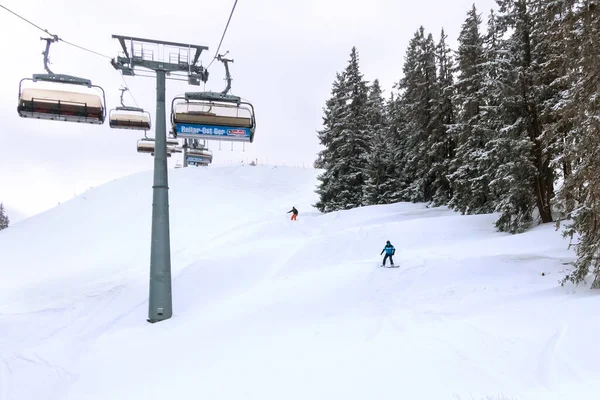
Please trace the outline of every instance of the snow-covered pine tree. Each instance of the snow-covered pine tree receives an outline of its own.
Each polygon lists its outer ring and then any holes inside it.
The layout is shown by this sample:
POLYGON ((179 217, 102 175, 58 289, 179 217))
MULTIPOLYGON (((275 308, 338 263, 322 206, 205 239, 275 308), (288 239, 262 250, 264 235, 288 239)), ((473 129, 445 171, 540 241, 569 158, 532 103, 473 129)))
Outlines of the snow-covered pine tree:
POLYGON ((479 159, 480 177, 487 182, 488 187, 485 205, 481 208, 481 212, 490 212, 498 209, 503 190, 496 178, 499 167, 505 163, 503 152, 498 150, 508 147, 504 144, 505 139, 503 133, 504 122, 503 115, 507 111, 504 107, 504 95, 510 89, 505 87, 511 79, 506 78, 511 74, 510 56, 503 49, 504 43, 501 39, 503 31, 496 25, 497 17, 493 9, 491 10, 487 21, 487 31, 483 41, 483 57, 484 61, 482 71, 484 77, 482 83, 482 94, 483 102, 480 106, 481 111, 480 128, 483 132, 483 136, 487 138, 484 151, 479 159))
POLYGON ((369 125, 372 130, 372 142, 367 164, 368 176, 367 182, 365 188, 365 198, 364 202, 366 205, 385 204, 389 203, 393 200, 393 196, 395 184, 395 168, 393 156, 393 148, 392 139, 388 127, 386 106, 383 98, 381 86, 376 78, 370 87, 368 101, 368 115, 369 125))
POLYGON ((402 114, 405 123, 399 133, 403 138, 405 144, 402 176, 408 184, 401 197, 414 202, 430 201, 434 194, 431 170, 432 161, 428 153, 431 138, 439 123, 439 119, 436 113, 439 96, 436 78, 435 44, 431 34, 425 35, 425 29, 421 26, 415 33, 409 44, 405 58, 403 69, 404 76, 398 84, 400 100, 398 112, 402 114))
POLYGON ((419 90, 423 80, 418 68, 421 49, 421 43, 424 39, 424 30, 422 26, 414 35, 410 41, 404 57, 403 77, 394 87, 397 91, 396 100, 390 104, 390 123, 395 135, 402 143, 402 151, 398 152, 401 168, 395 196, 403 201, 417 201, 422 200, 423 196, 416 183, 417 179, 417 164, 425 149, 423 133, 417 116, 420 110, 420 98, 422 94, 419 90))
POLYGON ((364 191, 367 178, 365 168, 370 150, 370 142, 372 129, 369 125, 367 104, 368 100, 368 86, 359 68, 359 57, 355 46, 351 51, 349 63, 345 71, 348 96, 347 111, 341 134, 343 138, 340 149, 342 157, 339 161, 343 172, 339 177, 342 182, 342 191, 339 195, 343 210, 363 206, 364 191))
MULTIPOLYGON (((535 205, 535 197, 532 191, 532 185, 535 168, 531 160, 532 145, 526 133, 526 120, 522 114, 521 94, 519 78, 522 74, 518 56, 519 49, 514 38, 503 38, 511 27, 512 20, 506 15, 506 7, 500 7, 501 15, 496 15, 493 26, 496 30, 495 38, 497 47, 494 55, 498 58, 486 60, 495 67, 496 81, 488 94, 491 99, 499 101, 495 105, 493 114, 486 116, 486 125, 498 127, 496 133, 489 143, 490 166, 494 173, 489 189, 498 196, 495 211, 501 214, 495 225, 501 231, 520 233, 530 227, 533 221, 533 212, 535 205)), ((512 35, 519 35, 518 31, 512 35)))
POLYGON ((564 235, 578 238, 575 246, 577 257, 573 271, 565 277, 564 281, 582 283, 591 271, 593 277, 592 288, 600 290, 600 164, 598 160, 600 156, 600 98, 600 51, 600 5, 597 1, 587 0, 581 0, 566 4, 562 26, 570 61, 571 87, 562 93, 565 104, 561 105, 561 109, 569 119, 573 127, 566 135, 565 157, 572 167, 571 173, 566 174, 564 183, 558 195, 564 208, 562 219, 569 220, 564 235))
POLYGON ((458 108, 457 121, 451 132, 457 143, 456 154, 452 166, 451 181, 454 194, 448 205, 462 213, 474 214, 488 213, 493 210, 489 187, 490 177, 486 160, 487 154, 485 150, 489 139, 489 133, 482 120, 482 115, 486 100, 485 77, 484 39, 480 32, 481 18, 474 4, 467 14, 467 18, 463 24, 458 38, 457 65, 458 78, 455 87, 456 93, 453 99, 458 108))
MULTIPOLYGON (((545 93, 541 110, 541 117, 544 122, 544 128, 543 137, 549 145, 549 150, 552 170, 556 172, 558 181, 562 181, 572 171, 572 163, 566 154, 570 146, 567 142, 567 136, 570 131, 578 128, 573 125, 573 107, 568 107, 569 90, 575 82, 577 67, 573 68, 573 61, 580 56, 577 50, 579 45, 571 32, 574 15, 573 10, 578 0, 554 0, 534 3, 535 30, 535 36, 539 38, 541 42, 537 46, 543 50, 546 55, 546 62, 538 67, 545 76, 540 85, 539 91, 545 93)), ((561 209, 559 201, 558 208, 561 209)))
POLYGON ((315 206, 323 212, 355 208, 363 205, 366 176, 365 168, 370 148, 370 140, 371 129, 368 123, 367 107, 368 93, 368 87, 359 68, 359 58, 355 46, 351 51, 349 63, 343 74, 343 81, 339 80, 340 74, 333 88, 340 93, 332 93, 337 100, 330 101, 335 104, 335 119, 328 116, 331 110, 326 110, 324 121, 325 129, 318 134, 322 143, 327 147, 319 156, 317 164, 327 170, 318 178, 321 182, 317 190, 320 200, 315 206))
POLYGON ((451 50, 446 43, 447 36, 442 28, 439 42, 436 48, 436 58, 438 67, 437 82, 437 102, 434 117, 432 121, 432 134, 430 138, 429 157, 431 161, 431 166, 429 171, 432 181, 432 194, 431 202, 433 206, 445 205, 452 197, 452 189, 449 181, 450 167, 455 151, 455 143, 449 132, 450 128, 455 124, 455 111, 453 101, 454 88, 453 79, 454 61, 451 54, 451 50))
POLYGON ((320 151, 315 162, 315 167, 325 171, 317 176, 320 182, 317 187, 316 192, 319 196, 319 200, 314 206, 323 212, 328 212, 336 210, 341 206, 337 203, 338 195, 341 190, 338 183, 337 176, 339 174, 338 165, 338 161, 341 157, 339 153, 341 129, 342 122, 346 117, 346 109, 347 95, 345 75, 342 73, 337 73, 331 92, 331 96, 326 102, 323 119, 323 129, 317 133, 320 144, 324 146, 324 150, 320 151))
POLYGON ((503 49, 508 54, 511 67, 508 74, 502 74, 504 93, 502 122, 503 126, 494 150, 501 162, 495 178, 490 184, 502 195, 496 210, 503 213, 495 225, 502 231, 519 232, 530 227, 533 221, 533 213, 536 208, 542 222, 552 222, 550 203, 553 193, 553 172, 550 166, 549 142, 544 136, 544 123, 540 110, 545 94, 541 91, 544 74, 539 68, 546 60, 546 54, 539 45, 541 39, 535 35, 536 29, 530 0, 496 0, 499 6, 499 14, 497 24, 503 31, 512 30, 510 37, 503 41, 503 49))
POLYGON ((2 230, 9 227, 10 221, 5 209, 4 208, 3 203, 0 203, 0 230, 2 230))
MULTIPOLYGON (((410 177, 406 175, 406 167, 409 138, 405 135, 408 131, 406 127, 408 123, 405 117, 405 109, 400 96, 395 96, 392 92, 386 106, 387 113, 388 133, 388 139, 392 160, 393 171, 391 173, 395 178, 390 182, 391 190, 390 197, 386 200, 390 203, 409 200, 405 197, 406 190, 410 182, 410 177)), ((398 89, 398 84, 394 84, 394 89, 398 89)))

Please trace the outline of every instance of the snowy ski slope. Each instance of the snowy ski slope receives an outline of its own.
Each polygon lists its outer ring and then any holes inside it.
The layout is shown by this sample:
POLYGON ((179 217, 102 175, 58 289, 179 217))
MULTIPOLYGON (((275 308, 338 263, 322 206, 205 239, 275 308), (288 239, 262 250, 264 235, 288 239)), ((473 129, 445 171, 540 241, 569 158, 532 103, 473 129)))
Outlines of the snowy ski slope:
POLYGON ((27 219, 0 233, 0 400, 269 399, 379 399, 599 399, 600 387, 597 338, 600 327, 600 296, 585 289, 556 284, 573 253, 553 226, 541 226, 530 232, 514 236, 493 231, 494 215, 461 216, 444 208, 429 209, 419 204, 377 206, 323 215, 314 210, 316 170, 265 166, 215 166, 170 170, 170 195, 174 318, 155 324, 146 323, 147 309, 152 173, 141 173, 103 185, 42 214, 27 219), (396 246, 397 269, 379 268, 381 250, 388 239, 396 246), (301 211, 297 222, 288 221, 292 205, 301 211))

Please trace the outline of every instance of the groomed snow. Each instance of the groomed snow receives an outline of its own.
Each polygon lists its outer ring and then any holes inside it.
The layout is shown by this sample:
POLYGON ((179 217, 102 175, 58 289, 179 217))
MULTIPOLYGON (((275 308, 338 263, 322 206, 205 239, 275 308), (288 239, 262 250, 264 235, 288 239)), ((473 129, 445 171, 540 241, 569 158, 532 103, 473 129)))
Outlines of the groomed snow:
POLYGON ((263 166, 213 166, 170 170, 170 195, 174 317, 154 325, 146 322, 147 312, 152 172, 141 173, 95 188, 68 202, 0 232, 0 400, 258 399, 262 400, 355 399, 573 399, 599 399, 600 387, 598 332, 600 328, 600 296, 584 287, 557 284, 574 255, 552 224, 516 236, 494 232, 494 215, 462 216, 443 208, 429 209, 419 203, 376 206, 322 215, 313 208, 316 170, 263 166), (396 269, 380 269, 380 252, 388 238, 396 247, 396 269), (297 223, 289 220, 292 205, 301 211, 297 223))

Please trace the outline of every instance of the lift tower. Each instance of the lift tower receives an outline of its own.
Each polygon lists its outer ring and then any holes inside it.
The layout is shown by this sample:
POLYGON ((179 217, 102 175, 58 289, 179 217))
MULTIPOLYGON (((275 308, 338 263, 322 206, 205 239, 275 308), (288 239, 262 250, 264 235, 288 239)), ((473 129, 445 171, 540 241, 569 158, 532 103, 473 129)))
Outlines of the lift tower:
POLYGON ((147 39, 116 35, 111 36, 120 42, 123 54, 110 61, 113 67, 128 76, 134 76, 136 68, 154 72, 156 77, 156 113, 152 219, 149 300, 148 322, 152 323, 172 318, 172 302, 170 244, 168 190, 166 113, 165 115, 166 76, 186 76, 189 84, 198 86, 208 80, 208 71, 198 63, 201 53, 209 48, 204 46, 147 39))

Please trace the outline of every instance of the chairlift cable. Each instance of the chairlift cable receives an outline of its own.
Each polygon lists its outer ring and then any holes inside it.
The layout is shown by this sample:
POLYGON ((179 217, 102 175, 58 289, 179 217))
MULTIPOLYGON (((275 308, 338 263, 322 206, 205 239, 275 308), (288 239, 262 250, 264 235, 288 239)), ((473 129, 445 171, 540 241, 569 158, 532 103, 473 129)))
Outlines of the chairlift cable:
POLYGON ((206 69, 210 68, 210 67, 214 61, 219 53, 220 48, 228 28, 230 22, 238 0, 235 0, 234 4, 231 11, 228 21, 225 28, 218 47, 216 53, 215 51, 215 55, 206 69))
POLYGON ((94 54, 108 59, 112 59, 112 57, 110 57, 92 50, 86 48, 67 41, 61 38, 59 38, 59 40, 69 45, 73 46, 82 50, 87 51, 94 54))
POLYGON ((5 5, 0 4, 0 7, 4 9, 21 19, 35 27, 40 30, 51 36, 56 37, 56 35, 51 34, 48 30, 44 29, 32 22, 18 14, 4 6, 5 5))
POLYGON ((46 29, 44 29, 24 17, 9 9, 0 3, 0 7, 21 19, 57 40, 64 42, 64 43, 89 52, 108 59, 111 59, 111 57, 102 54, 67 41, 51 33, 46 29))

